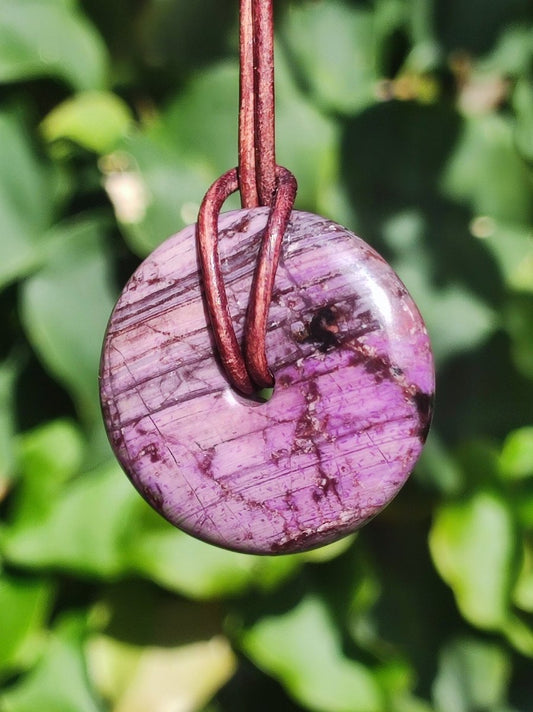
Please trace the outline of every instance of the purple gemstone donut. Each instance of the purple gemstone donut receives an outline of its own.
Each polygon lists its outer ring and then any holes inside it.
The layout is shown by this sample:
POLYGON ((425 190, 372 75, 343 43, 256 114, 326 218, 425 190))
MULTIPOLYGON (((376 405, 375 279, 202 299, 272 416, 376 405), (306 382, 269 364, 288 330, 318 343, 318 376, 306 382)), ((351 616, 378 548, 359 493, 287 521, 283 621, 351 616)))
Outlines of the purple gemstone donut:
MULTIPOLYGON (((294 211, 286 232, 269 315, 267 354, 277 382, 272 397, 265 404, 246 399, 230 389, 215 355, 212 336, 204 309, 193 225, 165 241, 140 266, 126 286, 112 314, 105 338, 100 374, 101 398, 106 428, 116 456, 140 494, 171 523, 198 538, 229 549, 260 554, 293 553, 329 543, 359 528, 389 503, 409 476, 423 447, 431 417, 434 386, 433 360, 428 336, 417 307, 394 271, 374 250, 348 230, 319 216, 294 211)), ((255 208, 220 215, 220 251, 227 292, 237 336, 241 337, 255 260, 269 209, 255 208)))

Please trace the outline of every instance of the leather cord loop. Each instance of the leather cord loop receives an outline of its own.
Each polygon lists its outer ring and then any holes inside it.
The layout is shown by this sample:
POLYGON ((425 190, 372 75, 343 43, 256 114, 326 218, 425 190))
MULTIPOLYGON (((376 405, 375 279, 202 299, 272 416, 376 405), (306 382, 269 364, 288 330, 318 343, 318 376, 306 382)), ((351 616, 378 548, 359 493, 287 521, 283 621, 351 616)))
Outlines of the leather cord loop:
POLYGON ((293 207, 297 188, 296 178, 287 169, 275 164, 274 105, 273 20, 272 0, 240 0, 240 94, 239 117, 239 165, 218 178, 206 193, 199 212, 197 227, 197 239, 200 264, 204 283, 205 301, 221 363, 232 386, 245 395, 252 395, 259 389, 274 386, 274 377, 268 366, 265 343, 269 308, 283 239, 293 207), (218 248, 218 216, 225 201, 231 194, 240 190, 242 207, 249 209, 260 206, 269 206, 270 210, 258 255, 244 327, 243 349, 238 342, 229 309, 218 248))

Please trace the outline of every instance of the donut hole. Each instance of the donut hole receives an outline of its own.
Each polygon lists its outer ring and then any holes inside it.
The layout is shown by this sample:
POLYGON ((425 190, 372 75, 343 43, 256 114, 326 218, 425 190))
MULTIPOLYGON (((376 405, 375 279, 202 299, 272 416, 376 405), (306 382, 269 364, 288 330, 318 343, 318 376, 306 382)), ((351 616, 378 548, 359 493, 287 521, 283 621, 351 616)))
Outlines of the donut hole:
POLYGON ((274 386, 269 388, 264 388, 259 390, 256 394, 257 401, 260 403, 265 403, 269 401, 272 397, 274 393, 274 386))
POLYGON ((263 406, 271 400, 274 395, 275 390, 275 386, 269 388, 259 389, 250 395, 245 395, 230 387, 226 391, 225 395, 226 399, 234 403, 238 403, 241 405, 254 408, 263 406))

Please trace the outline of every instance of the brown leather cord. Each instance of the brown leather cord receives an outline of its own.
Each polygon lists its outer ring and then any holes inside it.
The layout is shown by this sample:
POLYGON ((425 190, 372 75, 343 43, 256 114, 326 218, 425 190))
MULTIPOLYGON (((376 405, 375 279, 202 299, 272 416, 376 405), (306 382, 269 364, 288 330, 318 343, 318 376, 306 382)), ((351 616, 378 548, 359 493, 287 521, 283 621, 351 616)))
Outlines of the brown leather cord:
POLYGON ((243 207, 255 207, 259 205, 271 205, 276 183, 274 71, 273 20, 272 0, 240 0, 240 97, 239 120, 239 185, 243 207))
POLYGON ((257 262, 253 280, 244 331, 244 356, 249 375, 258 388, 268 388, 274 386, 274 378, 268 366, 265 341, 268 315, 283 238, 290 218, 297 190, 296 180, 291 172, 279 165, 276 170, 277 186, 273 206, 269 215, 257 262))
POLYGON ((268 366, 265 343, 268 314, 282 242, 294 203, 297 186, 295 177, 286 169, 275 164, 274 103, 273 26, 272 0, 240 0, 240 95, 239 118, 239 167, 228 171, 211 186, 203 200, 198 217, 197 234, 200 262, 204 282, 205 300, 221 362, 231 385, 244 394, 251 395, 259 389, 274 385, 274 378, 268 366), (252 208, 262 205, 271 207, 261 245, 254 275, 244 329, 244 356, 236 337, 225 290, 218 248, 218 216, 225 200, 239 189, 243 208, 252 208))
POLYGON ((261 205, 272 205, 276 179, 275 142, 275 114, 274 81, 273 10, 271 0, 255 0, 253 7, 253 18, 255 30, 255 89, 256 93, 255 108, 256 166, 259 201, 261 205))
POLYGON ((255 110, 254 30, 253 15, 253 0, 240 0, 240 85, 239 118, 239 186, 241 197, 241 204, 243 208, 252 208, 259 206, 259 200, 257 186, 256 165, 255 110))
POLYGON ((239 189, 237 169, 233 168, 218 179, 209 189, 205 196, 199 211, 197 227, 197 236, 200 262, 203 276, 206 307, 210 318, 214 338, 223 367, 232 386, 246 395, 252 395, 256 390, 249 377, 239 344, 236 337, 229 309, 222 273, 218 248, 218 216, 225 200, 239 189))

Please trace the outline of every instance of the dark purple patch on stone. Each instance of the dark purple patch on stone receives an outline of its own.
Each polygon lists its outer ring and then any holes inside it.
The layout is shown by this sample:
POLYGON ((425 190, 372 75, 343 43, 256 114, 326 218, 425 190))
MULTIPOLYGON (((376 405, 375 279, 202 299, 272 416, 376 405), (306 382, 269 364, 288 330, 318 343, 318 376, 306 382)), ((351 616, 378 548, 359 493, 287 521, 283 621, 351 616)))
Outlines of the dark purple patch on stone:
POLYGON ((414 402, 416 406, 420 422, 418 430, 418 435, 423 443, 426 440, 431 424, 433 410, 434 394, 428 394, 421 391, 416 391, 413 397, 414 402))
POLYGON ((308 328, 308 340, 313 343, 318 343, 320 351, 325 352, 338 345, 338 339, 337 335, 338 329, 337 325, 338 311, 334 306, 326 306, 321 308, 313 315, 308 328))

